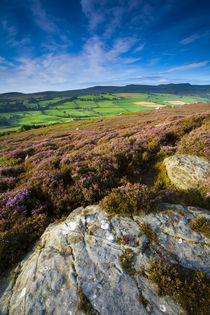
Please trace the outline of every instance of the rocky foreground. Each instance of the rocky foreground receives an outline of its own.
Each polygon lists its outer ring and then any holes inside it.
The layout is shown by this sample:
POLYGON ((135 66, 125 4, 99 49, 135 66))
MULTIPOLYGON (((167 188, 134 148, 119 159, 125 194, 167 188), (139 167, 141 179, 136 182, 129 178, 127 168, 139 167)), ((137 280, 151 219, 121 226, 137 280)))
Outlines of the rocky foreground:
POLYGON ((147 215, 137 215, 132 217, 115 215, 109 217, 97 204, 85 208, 81 207, 72 212, 65 221, 56 224, 52 224, 48 227, 31 253, 7 276, 0 283, 0 314, 85 314, 182 314, 185 310, 172 298, 168 295, 158 296, 157 285, 151 280, 149 267, 154 263, 154 259, 189 269, 202 271, 209 275, 210 273, 208 253, 209 253, 208 240, 203 233, 194 232, 191 228, 191 221, 200 217, 210 219, 207 211, 199 208, 170 204, 161 204, 158 212, 147 215))

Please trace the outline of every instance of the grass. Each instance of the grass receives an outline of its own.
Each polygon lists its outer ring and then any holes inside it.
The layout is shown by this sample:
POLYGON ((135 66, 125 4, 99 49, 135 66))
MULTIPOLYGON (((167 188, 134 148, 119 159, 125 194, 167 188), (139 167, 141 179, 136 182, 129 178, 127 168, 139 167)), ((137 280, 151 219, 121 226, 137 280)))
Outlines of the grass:
POLYGON ((0 167, 14 166, 17 162, 16 160, 8 159, 6 157, 2 156, 0 156, 0 167))
POLYGON ((200 101, 206 102, 210 100, 208 97, 188 96, 182 96, 170 94, 152 93, 118 93, 116 94, 85 95, 76 97, 55 97, 49 96, 47 100, 41 95, 32 98, 29 96, 19 96, 20 100, 14 98, 11 98, 0 100, 0 132, 2 133, 16 131, 23 125, 46 125, 69 122, 75 120, 107 116, 111 117, 116 115, 152 109, 142 105, 138 105, 133 103, 144 101, 171 106, 177 106, 166 102, 169 100, 182 101, 188 103, 192 103, 200 101), (15 108, 13 112, 11 108, 15 108), (8 112, 8 107, 11 111, 8 112))

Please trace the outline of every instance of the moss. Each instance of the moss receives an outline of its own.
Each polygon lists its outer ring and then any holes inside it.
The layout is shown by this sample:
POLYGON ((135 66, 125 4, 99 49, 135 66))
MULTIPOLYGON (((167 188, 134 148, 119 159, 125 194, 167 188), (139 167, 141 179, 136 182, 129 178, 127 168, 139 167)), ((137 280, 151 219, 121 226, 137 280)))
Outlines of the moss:
POLYGON ((154 167, 157 171, 158 173, 155 184, 155 188, 160 189, 165 189, 172 188, 172 185, 169 178, 167 174, 167 171, 165 167, 162 162, 157 162, 154 167))
POLYGON ((125 254, 120 255, 119 257, 122 267, 126 272, 127 273, 130 275, 134 275, 135 274, 135 270, 133 266, 133 260, 136 254, 131 250, 132 249, 127 248, 124 253, 125 254))
POLYGON ((81 286, 79 284, 78 289, 79 300, 78 305, 78 311, 83 311, 85 314, 90 315, 98 315, 99 313, 99 312, 95 310, 89 300, 84 293, 81 286))
POLYGON ((192 230, 199 233, 202 233, 206 236, 204 237, 210 238, 210 223, 206 218, 202 217, 198 217, 194 219, 193 218, 190 222, 190 225, 192 230))
POLYGON ((158 296, 170 295, 176 302, 178 302, 187 313, 188 314, 199 314, 204 315, 208 313, 209 309, 208 303, 209 295, 208 286, 209 288, 209 277, 203 272, 182 267, 178 265, 168 264, 162 261, 157 259, 153 259, 151 266, 146 270, 149 274, 149 279, 156 283, 158 288, 158 296))
POLYGON ((154 241, 157 245, 160 245, 156 234, 154 231, 152 231, 149 225, 150 224, 143 224, 141 223, 139 224, 141 229, 142 233, 147 235, 149 239, 154 241))
POLYGON ((116 242, 119 244, 124 244, 125 245, 130 243, 133 239, 134 238, 128 235, 122 234, 121 236, 116 239, 116 242))

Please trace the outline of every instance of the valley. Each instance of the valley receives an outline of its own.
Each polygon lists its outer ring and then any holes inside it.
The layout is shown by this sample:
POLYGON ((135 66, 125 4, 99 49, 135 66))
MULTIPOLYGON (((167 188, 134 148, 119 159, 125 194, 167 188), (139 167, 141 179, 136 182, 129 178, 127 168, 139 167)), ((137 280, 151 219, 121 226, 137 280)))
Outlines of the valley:
POLYGON ((74 91, 62 92, 48 92, 33 94, 10 93, 0 95, 0 133, 3 134, 18 131, 22 131, 33 128, 81 120, 94 119, 102 118, 142 111, 170 106, 170 107, 199 102, 210 102, 210 94, 198 95, 197 94, 187 95, 167 93, 138 93, 134 92, 120 93, 101 93, 100 89, 96 90, 89 90, 89 94, 85 94, 83 90, 75 92, 74 91))

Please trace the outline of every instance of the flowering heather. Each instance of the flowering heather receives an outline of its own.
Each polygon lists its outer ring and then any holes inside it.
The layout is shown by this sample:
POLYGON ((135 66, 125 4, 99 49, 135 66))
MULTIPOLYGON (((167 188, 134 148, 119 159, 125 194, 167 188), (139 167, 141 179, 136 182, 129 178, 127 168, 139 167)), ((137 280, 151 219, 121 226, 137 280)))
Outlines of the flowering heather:
POLYGON ((135 214, 148 213, 155 210, 155 208, 160 200, 157 195, 153 192, 145 185, 135 184, 133 185, 129 183, 127 185, 116 188, 112 190, 110 194, 103 199, 100 204, 103 209, 109 213, 124 214, 135 214))
POLYGON ((149 279, 156 283, 158 288, 158 292, 159 296, 163 296, 168 295, 173 297, 183 308, 188 314, 200 314, 204 315, 208 313, 209 305, 208 301, 209 297, 209 279, 206 274, 200 271, 188 269, 180 266, 174 265, 169 264, 163 260, 155 258, 157 259, 153 259, 152 264, 147 270, 149 274, 149 279))
POLYGON ((207 156, 208 135, 207 130, 207 121, 206 104, 202 105, 189 105, 155 111, 150 111, 139 114, 125 115, 84 125, 83 123, 58 125, 53 127, 30 130, 23 133, 16 133, 0 138, 0 155, 6 162, 0 169, 0 272, 11 265, 17 263, 40 235, 49 223, 69 213, 77 207, 100 202, 103 198, 102 204, 109 204, 109 212, 135 213, 153 211, 159 200, 163 200, 180 202, 192 199, 192 205, 200 205, 207 196, 207 190, 204 186, 203 191, 190 197, 185 193, 176 192, 166 185, 166 180, 162 183, 157 184, 158 174, 157 163, 161 163, 164 158, 179 152, 189 153, 203 156, 207 156))
POLYGON ((209 127, 207 123, 198 128, 194 129, 190 132, 190 133, 183 136, 181 140, 178 144, 178 153, 185 154, 191 154, 193 155, 206 157, 208 160, 210 157, 210 142, 209 127))

